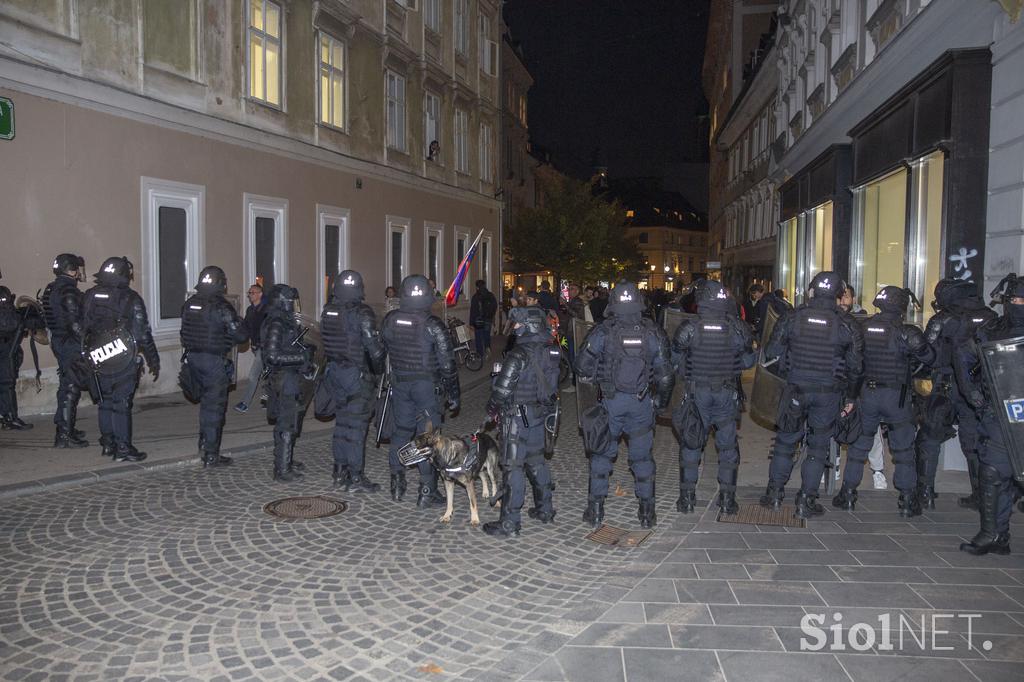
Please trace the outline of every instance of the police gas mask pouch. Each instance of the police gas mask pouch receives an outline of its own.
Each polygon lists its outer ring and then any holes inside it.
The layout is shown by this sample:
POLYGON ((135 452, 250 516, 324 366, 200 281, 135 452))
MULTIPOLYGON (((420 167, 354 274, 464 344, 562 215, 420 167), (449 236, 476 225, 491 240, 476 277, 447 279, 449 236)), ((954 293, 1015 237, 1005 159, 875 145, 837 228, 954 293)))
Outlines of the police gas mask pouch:
POLYGON ((704 448, 708 433, 694 399, 686 399, 677 407, 673 410, 672 417, 673 425, 681 442, 686 449, 697 450, 704 448))
POLYGON ((861 411, 859 407, 844 415, 842 413, 836 422, 834 438, 839 444, 850 445, 857 441, 863 433, 863 425, 861 411))
POLYGON ((188 401, 194 404, 199 402, 202 392, 200 387, 196 381, 191 366, 188 361, 188 353, 183 353, 181 360, 181 366, 178 377, 178 382, 184 396, 188 401))
POLYGON ((779 432, 790 433, 796 432, 801 426, 803 415, 803 409, 801 397, 801 393, 797 387, 791 384, 787 384, 780 397, 779 407, 776 419, 776 424, 779 432))
POLYGON ((580 417, 580 421, 585 451, 591 453, 604 452, 611 444, 609 416, 607 409, 602 404, 597 404, 584 411, 580 417))
MULTIPOLYGON (((320 420, 327 421, 335 418, 336 414, 336 405, 333 393, 329 388, 327 378, 325 373, 317 382, 313 397, 314 413, 315 417, 320 420)), ((330 367, 327 372, 331 372, 330 367)))

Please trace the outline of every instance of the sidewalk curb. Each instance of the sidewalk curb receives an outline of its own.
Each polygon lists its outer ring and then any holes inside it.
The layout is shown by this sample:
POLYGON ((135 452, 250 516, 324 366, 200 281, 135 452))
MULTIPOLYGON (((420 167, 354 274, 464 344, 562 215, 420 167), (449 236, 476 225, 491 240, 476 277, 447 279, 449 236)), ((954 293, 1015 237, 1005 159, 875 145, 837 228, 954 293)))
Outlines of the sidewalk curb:
MULTIPOLYGON (((113 468, 103 468, 0 486, 0 500, 7 500, 49 491, 128 477, 141 474, 200 464, 201 460, 197 452, 154 462, 128 463, 113 468)), ((231 456, 243 456, 251 454, 260 454, 272 451, 274 443, 270 440, 222 450, 221 454, 231 456)), ((303 436, 304 441, 332 437, 332 429, 325 429, 303 436)), ((474 389, 491 378, 486 374, 463 387, 463 394, 474 389)))

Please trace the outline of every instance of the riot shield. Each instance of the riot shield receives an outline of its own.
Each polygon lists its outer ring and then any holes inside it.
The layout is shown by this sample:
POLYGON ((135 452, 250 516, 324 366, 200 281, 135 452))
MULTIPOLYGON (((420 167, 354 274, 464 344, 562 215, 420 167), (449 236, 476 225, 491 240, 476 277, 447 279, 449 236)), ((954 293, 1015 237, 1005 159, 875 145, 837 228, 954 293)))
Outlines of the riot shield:
POLYGON ((326 365, 326 361, 318 319, 311 318, 296 312, 296 318, 302 328, 307 330, 298 342, 313 349, 313 368, 308 374, 300 375, 301 395, 302 406, 304 410, 312 400, 326 365))
MULTIPOLYGON (((687 319, 696 319, 697 315, 685 312, 681 309, 675 308, 665 308, 663 318, 663 325, 669 340, 670 344, 680 324, 687 319)), ((685 391, 685 382, 677 380, 674 387, 672 396, 669 405, 674 407, 680 405, 685 391)), ((671 416, 666 416, 657 418, 657 422, 661 425, 666 426, 672 426, 671 416)))
MULTIPOLYGON (((598 385, 578 382, 575 395, 577 403, 577 424, 582 428, 580 420, 582 414, 588 409, 598 403, 598 385)), ((570 323, 572 327, 575 358, 578 354, 587 335, 594 326, 594 323, 581 320, 577 318, 572 318, 570 323)))
POLYGON ((1024 336, 981 344, 980 353, 984 379, 995 418, 998 423, 1015 477, 1019 481, 1024 481, 1024 360, 1024 336))
POLYGON ((766 316, 759 345, 761 352, 761 356, 755 370, 755 375, 748 406, 749 414, 754 421, 763 427, 774 430, 780 400, 785 381, 780 375, 779 361, 767 367, 763 366, 763 350, 769 339, 773 328, 779 317, 775 310, 769 305, 766 316))
POLYGON ((138 350, 136 342, 130 330, 120 322, 108 329, 95 329, 87 333, 83 341, 84 354, 92 369, 96 373, 103 376, 113 376, 126 370, 135 363, 138 350))

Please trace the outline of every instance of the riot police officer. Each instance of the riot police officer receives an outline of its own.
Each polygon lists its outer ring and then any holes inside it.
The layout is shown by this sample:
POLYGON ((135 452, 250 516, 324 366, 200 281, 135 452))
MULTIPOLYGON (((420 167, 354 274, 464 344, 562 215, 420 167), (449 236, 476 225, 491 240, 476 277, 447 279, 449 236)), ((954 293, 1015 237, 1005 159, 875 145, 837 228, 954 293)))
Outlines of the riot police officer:
POLYGON ((84 349, 92 361, 96 372, 95 383, 92 389, 98 392, 100 439, 103 455, 112 455, 115 461, 141 461, 147 456, 132 445, 132 405, 139 381, 142 359, 137 356, 140 351, 155 382, 159 376, 160 358, 153 340, 144 300, 129 286, 133 276, 133 266, 126 257, 109 257, 94 276, 96 285, 84 293, 83 306, 84 349))
MULTIPOLYGON (((958 347, 955 359, 956 374, 962 390, 976 412, 978 431, 978 497, 980 516, 980 530, 970 542, 962 543, 958 549, 973 555, 983 555, 990 552, 1000 555, 1010 554, 1009 522, 1014 502, 1014 468, 1011 457, 1019 461, 1022 453, 1009 450, 1015 445, 1007 441, 997 419, 1007 420, 1006 409, 999 398, 1008 397, 992 395, 977 368, 981 355, 977 344, 1024 336, 1024 278, 1011 274, 1002 281, 993 294, 999 297, 1003 306, 1003 315, 982 324, 976 331, 973 341, 958 347)), ((1020 368, 1019 359, 1013 358, 1008 364, 1020 368)), ((1013 386, 1013 390, 1019 397, 1019 383, 1013 386)), ((1020 376, 1020 371, 1008 375, 1016 378, 1020 376)), ((1017 355, 1015 348, 1009 353, 1017 355)))
POLYGON ((551 494, 551 474, 545 458, 545 430, 558 428, 551 421, 556 419, 561 348, 553 343, 545 311, 538 306, 529 306, 516 312, 513 331, 517 338, 517 343, 504 359, 501 371, 494 383, 487 407, 491 419, 502 426, 502 465, 504 476, 500 519, 483 524, 483 531, 489 535, 500 537, 519 536, 521 524, 521 509, 525 501, 526 467, 534 490, 535 504, 527 513, 545 524, 552 522, 555 515, 551 494))
POLYGON ((736 317, 734 300, 717 281, 704 281, 696 291, 697 319, 686 319, 676 328, 671 347, 673 364, 680 378, 686 382, 686 401, 693 401, 678 408, 676 420, 680 438, 680 496, 676 505, 678 511, 685 513, 693 512, 696 502, 695 489, 698 482, 700 460, 707 440, 710 426, 715 426, 715 440, 718 457, 719 506, 724 514, 735 514, 739 508, 735 498, 739 461, 736 426, 739 409, 739 380, 742 370, 752 367, 756 361, 751 330, 748 324, 736 317))
POLYGON ((82 310, 83 294, 78 288, 78 282, 85 282, 84 259, 76 254, 62 253, 54 259, 52 268, 56 277, 45 289, 42 295, 43 313, 50 336, 50 345, 58 365, 58 375, 57 406, 54 421, 56 428, 54 448, 77 448, 89 446, 83 433, 75 429, 78 405, 81 395, 81 388, 74 376, 72 365, 81 358, 82 342, 82 310))
POLYGON ((248 332, 235 309, 224 297, 227 287, 226 275, 220 267, 208 266, 200 272, 195 295, 186 300, 181 309, 181 341, 185 353, 183 370, 189 373, 194 397, 200 400, 199 424, 200 430, 199 445, 204 467, 230 466, 232 459, 219 454, 229 389, 233 373, 232 362, 225 357, 231 348, 248 340, 248 332))
POLYGON ((979 326, 998 317, 996 312, 985 305, 974 282, 947 278, 936 283, 933 308, 937 311, 925 327, 925 339, 933 348, 936 354, 931 375, 932 393, 924 402, 923 418, 916 442, 919 495, 924 508, 935 509, 934 483, 941 443, 952 436, 952 425, 956 423, 961 448, 967 460, 972 492, 969 497, 959 498, 960 507, 977 508, 978 494, 977 423, 974 412, 956 387, 953 361, 958 347, 970 341, 979 326))
POLYGON ((780 361, 787 383, 780 402, 776 434, 766 493, 760 500, 763 507, 781 508, 785 488, 791 474, 796 447, 806 435, 806 450, 801 469, 801 489, 795 500, 797 517, 806 518, 825 513, 817 500, 819 487, 825 468, 832 434, 840 412, 849 413, 853 408, 863 369, 863 338, 860 326, 849 314, 838 308, 836 298, 845 288, 845 283, 835 272, 824 271, 813 278, 808 289, 809 302, 785 314, 776 322, 764 351, 766 361, 780 361))
POLYGON ((290 482, 301 478, 303 465, 294 460, 295 440, 300 432, 305 410, 302 375, 309 374, 312 369, 313 353, 311 348, 302 342, 303 330, 296 317, 299 298, 298 290, 286 284, 275 284, 267 293, 266 316, 261 327, 261 338, 264 364, 268 373, 267 386, 269 390, 268 417, 274 421, 274 462, 273 477, 275 481, 290 482))
POLYGON ((638 516, 641 527, 649 528, 656 523, 654 478, 656 467, 652 455, 655 410, 663 410, 669 403, 675 378, 669 354, 669 343, 664 331, 651 320, 642 316, 644 301, 636 284, 621 280, 611 293, 607 314, 612 315, 590 331, 577 355, 576 370, 579 381, 599 384, 602 404, 608 416, 607 443, 601 452, 591 452, 588 504, 583 516, 583 521, 595 527, 603 521, 605 499, 620 437, 625 434, 628 439, 629 464, 635 479, 635 495, 639 499, 638 516), (650 394, 654 385, 654 399, 650 394))
POLYGON ((364 473, 365 442, 371 411, 374 384, 372 375, 382 373, 386 352, 378 331, 373 310, 363 302, 365 295, 362 275, 354 270, 345 270, 336 277, 333 284, 333 299, 325 305, 321 315, 320 328, 325 351, 328 361, 324 381, 333 397, 335 408, 335 423, 332 444, 334 462, 333 481, 336 486, 344 486, 345 491, 372 492, 379 490, 379 484, 372 482, 364 473))
POLYGON ((0 286, 0 430, 30 430, 35 425, 22 421, 18 415, 16 388, 17 379, 24 356, 21 343, 25 335, 24 319, 15 304, 15 295, 5 286, 0 286))
MULTIPOLYGON (((441 398, 446 400, 451 411, 458 411, 460 404, 460 384, 450 337, 441 320, 429 312, 434 299, 433 292, 427 279, 421 275, 411 275, 402 280, 399 308, 388 313, 382 322, 382 335, 390 362, 392 401, 394 428, 389 449, 390 489, 393 500, 400 501, 406 489, 405 473, 398 456, 398 450, 416 435, 425 432, 428 426, 438 427, 443 421, 441 398)), ((419 479, 417 507, 426 508, 443 504, 444 498, 437 492, 437 474, 428 460, 418 463, 419 479)))
POLYGON ((859 404, 863 431, 858 439, 849 446, 842 487, 831 503, 836 507, 853 511, 857 500, 857 488, 863 476, 864 465, 873 446, 876 433, 882 423, 887 424, 889 445, 895 467, 893 482, 900 495, 898 505, 900 516, 911 517, 921 515, 921 504, 917 492, 917 480, 913 448, 916 432, 912 403, 912 362, 930 365, 936 355, 917 326, 904 323, 904 318, 913 294, 907 289, 895 286, 886 286, 879 291, 873 302, 879 313, 861 321, 864 344, 864 372, 859 404))

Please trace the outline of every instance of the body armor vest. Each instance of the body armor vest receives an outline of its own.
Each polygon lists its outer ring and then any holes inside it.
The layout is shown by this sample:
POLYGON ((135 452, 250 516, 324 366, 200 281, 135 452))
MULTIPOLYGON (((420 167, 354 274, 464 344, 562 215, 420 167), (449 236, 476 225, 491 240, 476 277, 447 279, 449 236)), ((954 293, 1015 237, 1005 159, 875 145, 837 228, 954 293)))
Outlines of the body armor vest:
POLYGON ((83 309, 83 326, 86 331, 95 330, 109 330, 120 324, 128 325, 125 316, 126 298, 127 290, 119 287, 104 285, 96 285, 85 294, 83 309))
POLYGON ((642 395, 647 391, 653 379, 653 368, 648 358, 646 343, 648 332, 642 321, 631 323, 613 319, 605 346, 606 360, 603 364, 602 384, 613 390, 607 393, 625 393, 633 395, 642 395))
POLYGON ((74 295, 80 298, 82 294, 78 292, 75 279, 64 276, 59 276, 47 286, 42 296, 42 306, 45 323, 52 336, 62 338, 68 335, 71 327, 75 320, 69 319, 68 313, 61 301, 69 288, 74 290, 74 295))
POLYGON ((787 354, 787 374, 791 378, 830 383, 841 376, 844 365, 840 355, 839 314, 835 311, 805 307, 796 311, 787 354))
POLYGON ((899 320, 886 319, 878 314, 862 322, 864 333, 864 379, 892 385, 904 385, 909 377, 909 358, 900 345, 899 341, 902 324, 899 320))
POLYGON ((13 306, 6 306, 0 305, 0 339, 6 343, 11 341, 13 336, 17 330, 20 323, 19 314, 13 306))
POLYGON ((383 335, 389 353, 391 372, 400 379, 434 379, 439 369, 438 363, 426 325, 429 313, 425 311, 419 312, 407 312, 399 310, 389 313, 385 320, 383 335))
POLYGON ((182 309, 181 336, 185 349, 192 352, 224 355, 232 348, 232 341, 228 335, 218 311, 219 305, 229 305, 221 296, 206 296, 197 294, 186 301, 182 309))
POLYGON ((519 375, 511 398, 515 404, 531 406, 550 404, 557 390, 560 356, 559 348, 543 342, 522 343, 523 350, 528 354, 528 363, 519 375))
POLYGON ((321 317, 320 327, 325 353, 329 360, 343 364, 350 364, 362 367, 366 364, 359 320, 359 304, 341 304, 332 302, 325 307, 321 317))
POLYGON ((741 373, 740 358, 732 343, 732 329, 727 319, 719 317, 717 318, 700 318, 694 322, 696 332, 686 360, 686 379, 731 381, 741 373))

